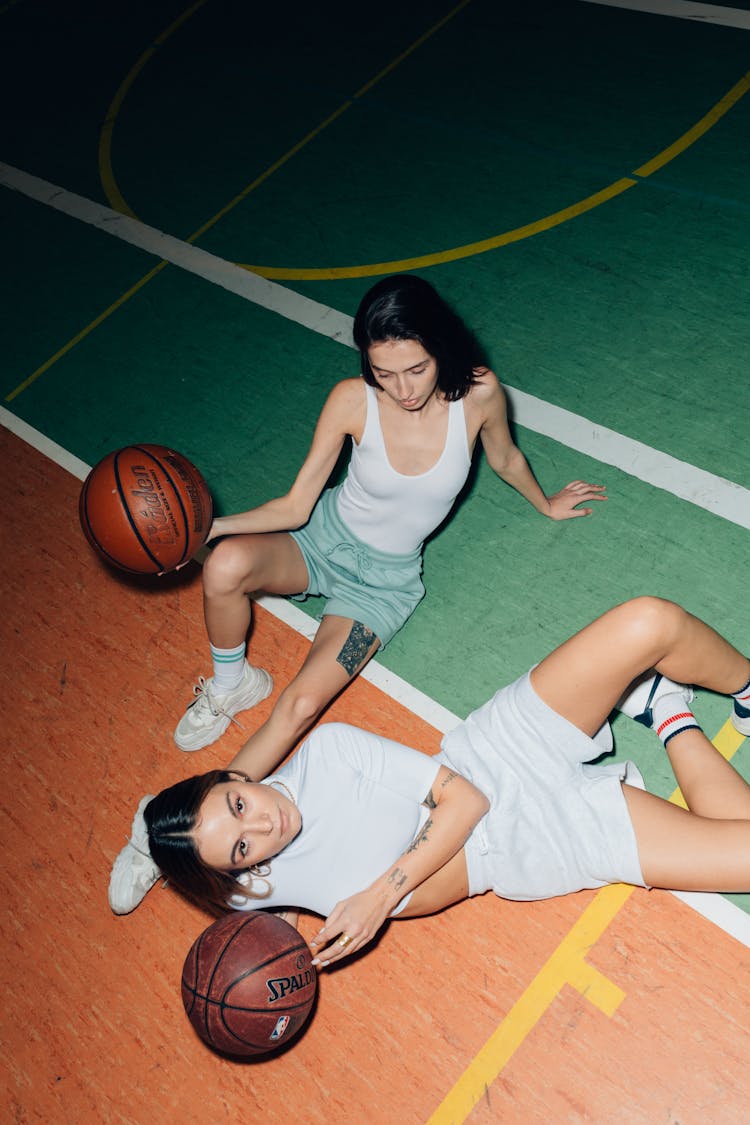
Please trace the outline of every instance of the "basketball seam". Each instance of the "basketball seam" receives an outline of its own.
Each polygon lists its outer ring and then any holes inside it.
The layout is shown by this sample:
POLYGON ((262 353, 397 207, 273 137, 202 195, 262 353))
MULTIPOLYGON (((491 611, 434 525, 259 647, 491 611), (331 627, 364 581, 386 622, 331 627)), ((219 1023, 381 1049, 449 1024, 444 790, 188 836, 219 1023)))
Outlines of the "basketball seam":
POLYGON ((132 447, 151 457, 154 462, 159 466, 166 477, 173 491, 179 505, 184 527, 184 542, 185 544, 178 566, 185 562, 191 537, 191 526, 185 506, 183 502, 179 487, 175 482, 171 474, 168 466, 164 464, 154 452, 147 447, 136 445, 132 447))

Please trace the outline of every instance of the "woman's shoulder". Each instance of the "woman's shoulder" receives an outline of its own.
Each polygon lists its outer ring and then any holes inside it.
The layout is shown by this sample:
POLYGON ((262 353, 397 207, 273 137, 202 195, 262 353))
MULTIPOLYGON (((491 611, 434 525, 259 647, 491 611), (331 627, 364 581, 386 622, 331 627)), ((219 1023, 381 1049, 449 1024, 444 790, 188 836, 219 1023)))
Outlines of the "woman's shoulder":
POLYGON ((330 392, 329 397, 333 397, 348 398, 361 401, 365 398, 367 384, 362 376, 344 378, 335 383, 330 392))
POLYGON ((367 385, 362 377, 343 379, 335 384, 329 393, 327 403, 332 405, 341 410, 360 410, 364 408, 366 397, 366 389, 367 385))
POLYGON ((495 409, 504 409, 505 401, 505 393, 495 373, 489 367, 478 367, 473 369, 474 381, 464 399, 469 410, 473 412, 478 411, 484 414, 495 409))
POLYGON ((474 381, 470 389, 469 394, 475 393, 479 395, 492 393, 500 387, 499 381, 495 373, 489 368, 485 366, 481 366, 473 368, 474 381))
POLYGON ((346 378, 334 385, 329 394, 321 416, 326 418, 329 423, 336 421, 336 428, 355 435, 359 433, 363 425, 366 412, 366 385, 363 378, 346 378))

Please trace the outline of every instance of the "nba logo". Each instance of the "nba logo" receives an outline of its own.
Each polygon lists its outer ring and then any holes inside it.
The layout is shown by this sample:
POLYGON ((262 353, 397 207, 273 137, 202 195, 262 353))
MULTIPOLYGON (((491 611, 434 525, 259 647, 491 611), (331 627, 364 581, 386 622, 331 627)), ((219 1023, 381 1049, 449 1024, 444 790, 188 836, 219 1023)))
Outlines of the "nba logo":
POLYGON ((269 1038, 272 1041, 280 1039, 286 1030, 290 1021, 290 1016, 281 1016, 277 1021, 275 1026, 269 1038))

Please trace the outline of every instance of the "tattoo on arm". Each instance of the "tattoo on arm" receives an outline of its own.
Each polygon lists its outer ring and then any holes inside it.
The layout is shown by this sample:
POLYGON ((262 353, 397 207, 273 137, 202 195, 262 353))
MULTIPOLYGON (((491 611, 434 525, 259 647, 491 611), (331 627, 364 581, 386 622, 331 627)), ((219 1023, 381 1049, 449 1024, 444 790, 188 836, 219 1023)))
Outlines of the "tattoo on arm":
MULTIPOLYGON (((429 809, 434 809, 437 807, 437 803, 434 798, 432 788, 423 801, 422 804, 429 809)), ((445 788, 453 780, 458 776, 454 771, 449 771, 446 777, 441 783, 441 789, 445 788)))
POLYGON ((374 632, 361 623, 354 621, 350 633, 336 659, 349 676, 353 676, 362 665, 370 649, 377 638, 374 632))
POLYGON ((400 890, 406 880, 406 874, 399 867, 395 867, 388 877, 387 882, 397 890, 400 890))
POLYGON ((424 825, 407 850, 407 854, 417 850, 419 846, 427 840, 429 836, 429 832, 433 825, 432 819, 428 817, 428 818, 424 825))

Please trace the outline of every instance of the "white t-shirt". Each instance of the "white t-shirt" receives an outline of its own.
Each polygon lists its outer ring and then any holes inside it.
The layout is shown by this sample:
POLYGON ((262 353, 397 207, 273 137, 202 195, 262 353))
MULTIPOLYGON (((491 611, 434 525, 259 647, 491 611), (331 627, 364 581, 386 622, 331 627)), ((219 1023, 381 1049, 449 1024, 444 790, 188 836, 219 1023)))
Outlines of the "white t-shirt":
MULTIPOLYGON (((296 838, 267 864, 271 868, 267 878, 253 877, 252 890, 259 895, 272 888, 266 898, 233 897, 229 904, 236 909, 299 907, 327 917, 338 902, 365 889, 405 852, 430 814, 423 804, 440 768, 431 756, 348 724, 329 723, 313 732, 290 761, 263 783, 272 785, 277 778, 289 790, 302 816, 302 827, 296 838)), ((407 894, 392 913, 397 914, 408 902, 407 894)))

